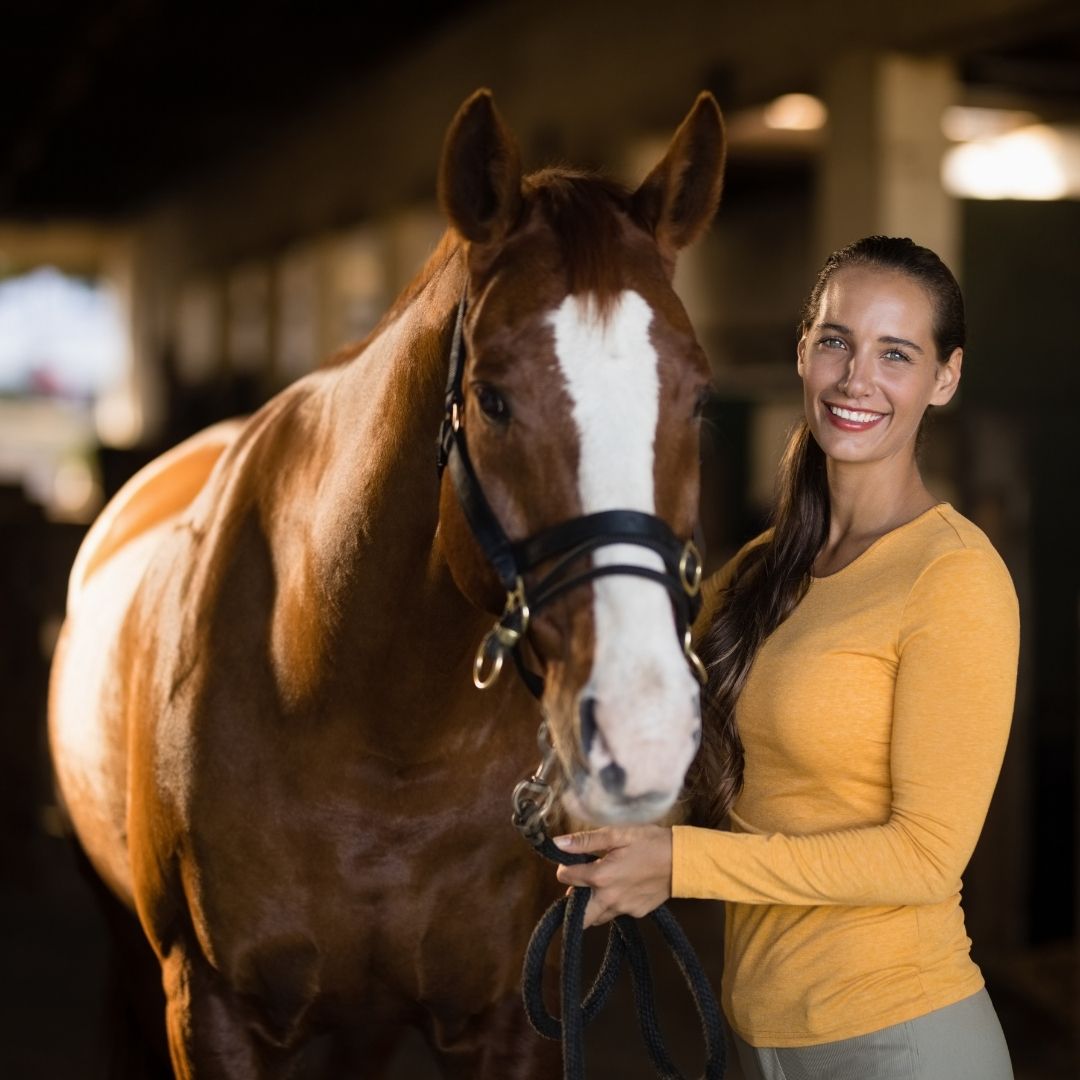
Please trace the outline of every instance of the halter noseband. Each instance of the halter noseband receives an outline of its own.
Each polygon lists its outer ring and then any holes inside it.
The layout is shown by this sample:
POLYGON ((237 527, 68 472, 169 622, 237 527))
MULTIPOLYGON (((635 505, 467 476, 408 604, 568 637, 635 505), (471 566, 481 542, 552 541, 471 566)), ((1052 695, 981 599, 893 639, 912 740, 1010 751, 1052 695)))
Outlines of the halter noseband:
POLYGON ((667 589, 672 599, 684 652, 697 678, 705 682, 705 668, 691 646, 691 626, 701 606, 702 559, 693 540, 680 540, 667 523, 657 516, 633 510, 609 510, 577 517, 546 529, 523 541, 511 542, 489 506, 469 456, 463 425, 464 321, 466 302, 464 294, 459 304, 451 348, 444 417, 438 440, 437 468, 440 479, 447 466, 465 517, 478 543, 494 569, 507 593, 503 614, 481 642, 474 661, 473 680, 479 690, 492 686, 500 674, 507 654, 511 654, 529 690, 539 698, 543 692, 543 679, 526 668, 516 647, 528 631, 531 616, 560 595, 593 579, 613 575, 634 575, 652 580, 667 589), (654 551, 663 559, 664 571, 633 564, 592 565, 574 573, 573 564, 597 549, 614 544, 634 544, 654 551), (526 594, 525 575, 540 563, 553 558, 555 563, 526 594))

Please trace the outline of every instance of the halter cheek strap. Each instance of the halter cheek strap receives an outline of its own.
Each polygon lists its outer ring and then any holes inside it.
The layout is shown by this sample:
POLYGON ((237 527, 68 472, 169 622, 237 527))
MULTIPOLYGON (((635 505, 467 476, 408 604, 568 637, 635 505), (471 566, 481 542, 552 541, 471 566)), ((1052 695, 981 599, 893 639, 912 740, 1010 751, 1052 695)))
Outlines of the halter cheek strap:
POLYGON ((537 698, 543 694, 543 680, 526 668, 516 647, 528 631, 531 616, 564 593, 591 580, 612 575, 633 575, 654 581, 668 590, 674 605, 678 630, 687 659, 700 681, 705 682, 705 669, 690 644, 690 628, 701 606, 702 558, 693 540, 682 541, 660 517, 634 510, 610 510, 570 519, 516 543, 509 540, 486 498, 469 454, 463 426, 464 323, 466 300, 464 294, 459 304, 452 343, 444 413, 437 446, 437 467, 440 478, 447 467, 466 521, 508 595, 503 614, 482 641, 474 663, 474 684, 482 690, 497 681, 507 655, 512 655, 527 686, 537 698), (614 545, 639 545, 660 555, 664 571, 631 563, 576 566, 598 548, 614 545), (525 575, 549 559, 555 564, 526 591, 525 575))

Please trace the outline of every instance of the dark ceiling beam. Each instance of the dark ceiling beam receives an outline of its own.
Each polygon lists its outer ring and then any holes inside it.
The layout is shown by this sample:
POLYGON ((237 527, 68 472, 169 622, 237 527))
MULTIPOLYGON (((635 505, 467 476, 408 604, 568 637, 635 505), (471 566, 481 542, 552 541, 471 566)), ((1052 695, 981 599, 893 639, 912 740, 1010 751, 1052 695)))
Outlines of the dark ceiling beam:
MULTIPOLYGON (((65 123, 82 109, 92 106, 98 75, 111 53, 123 46, 124 39, 152 10, 146 0, 114 0, 111 4, 90 5, 85 16, 86 22, 75 29, 66 40, 64 58, 43 73, 46 80, 44 93, 39 91, 35 106, 32 86, 24 87, 22 99, 31 102, 17 131, 9 137, 9 151, 0 155, 0 215, 8 209, 22 181, 40 167, 47 155, 50 142, 65 123)), ((78 24, 79 14, 56 15, 55 24, 63 27, 62 19, 73 17, 78 24)), ((7 91, 19 99, 19 88, 11 87, 7 91)), ((7 33, 13 32, 12 21, 7 19, 7 33)))

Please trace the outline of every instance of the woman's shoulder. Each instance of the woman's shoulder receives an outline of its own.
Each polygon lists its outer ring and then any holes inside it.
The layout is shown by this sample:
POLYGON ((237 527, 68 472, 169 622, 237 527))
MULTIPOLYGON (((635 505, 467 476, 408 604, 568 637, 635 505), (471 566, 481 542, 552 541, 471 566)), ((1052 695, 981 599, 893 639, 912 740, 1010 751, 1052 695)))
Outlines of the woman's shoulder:
POLYGON ((925 633, 934 632, 967 648, 1015 650, 1020 634, 1020 607, 1011 571, 983 530, 947 503, 935 508, 928 522, 920 524, 921 548, 917 557, 908 551, 910 577, 902 598, 899 642, 901 650, 925 633))
POLYGON ((919 520, 919 528, 910 530, 902 547, 910 579, 910 600, 921 594, 937 604, 955 602, 960 594, 976 589, 980 594, 994 593, 1015 603, 1015 589, 1010 571, 991 540, 981 528, 948 503, 940 503, 919 520))
POLYGON ((975 557, 966 561, 1004 566, 1001 556, 985 532, 948 502, 942 502, 935 506, 914 523, 917 527, 910 530, 901 530, 900 535, 908 542, 903 545, 921 569, 927 568, 943 557, 960 552, 971 553, 975 557))

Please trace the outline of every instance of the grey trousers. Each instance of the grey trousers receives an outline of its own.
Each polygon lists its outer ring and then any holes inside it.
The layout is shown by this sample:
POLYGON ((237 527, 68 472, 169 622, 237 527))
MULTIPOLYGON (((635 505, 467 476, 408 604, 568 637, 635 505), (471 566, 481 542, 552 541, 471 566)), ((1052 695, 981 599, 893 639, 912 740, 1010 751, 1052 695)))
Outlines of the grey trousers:
POLYGON ((996 1013, 985 988, 969 998, 908 1021, 857 1037, 803 1047, 773 1048, 754 1048, 728 1029, 737 1054, 746 1080, 1014 1080, 1008 1048, 996 1013))

